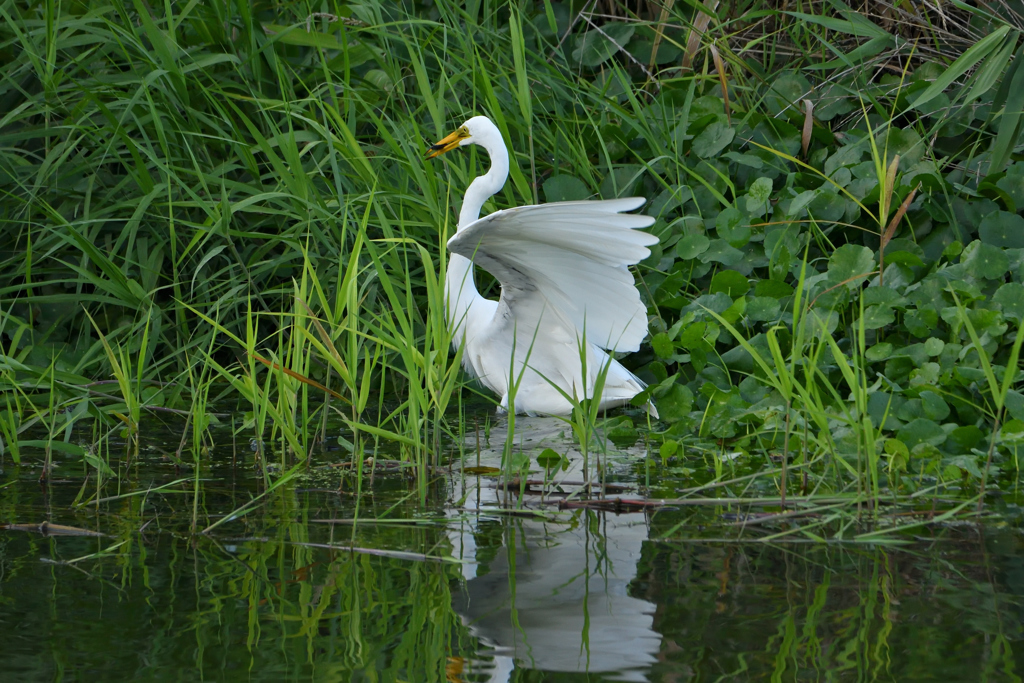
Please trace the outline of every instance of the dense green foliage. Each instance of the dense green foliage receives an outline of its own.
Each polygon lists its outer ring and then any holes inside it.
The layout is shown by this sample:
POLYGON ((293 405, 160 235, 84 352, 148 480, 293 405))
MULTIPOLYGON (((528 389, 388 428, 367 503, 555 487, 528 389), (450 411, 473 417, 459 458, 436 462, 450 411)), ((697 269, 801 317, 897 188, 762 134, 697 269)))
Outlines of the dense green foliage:
MULTIPOLYGON (((0 3, 0 191, 0 359, 7 414, 0 422, 5 450, 17 457, 35 426, 46 427, 52 447, 75 419, 123 420, 131 433, 146 408, 206 411, 207 398, 250 410, 245 429, 308 453, 305 425, 316 422, 323 393, 254 361, 255 354, 331 386, 331 368, 352 405, 348 426, 358 432, 371 395, 380 397, 373 437, 426 433, 423 421, 447 409, 456 377, 436 311, 443 236, 451 232, 460 194, 478 167, 476 152, 424 162, 423 149, 470 115, 486 113, 498 123, 514 151, 511 181, 485 210, 532 202, 643 194, 662 242, 636 272, 652 318, 651 346, 625 362, 648 382, 664 419, 654 435, 667 459, 691 433, 728 440, 729 451, 789 451, 798 462, 823 462, 832 488, 865 484, 877 493, 880 473, 908 470, 948 480, 983 478, 991 466, 1014 469, 1024 427, 1024 405, 1017 371, 1024 292, 1024 162, 1016 158, 1024 96, 1020 34, 1007 19, 963 6, 960 16, 982 40, 943 56, 938 28, 922 49, 840 3, 805 14, 768 11, 741 19, 697 17, 689 5, 661 14, 580 17, 568 3, 387 5, 353 2, 321 7, 218 2, 148 7, 115 3, 0 3), (327 330, 317 331, 310 314, 325 318, 327 330)), ((616 432, 630 434, 629 418, 617 419, 616 432)), ((197 452, 206 421, 195 419, 197 452)))

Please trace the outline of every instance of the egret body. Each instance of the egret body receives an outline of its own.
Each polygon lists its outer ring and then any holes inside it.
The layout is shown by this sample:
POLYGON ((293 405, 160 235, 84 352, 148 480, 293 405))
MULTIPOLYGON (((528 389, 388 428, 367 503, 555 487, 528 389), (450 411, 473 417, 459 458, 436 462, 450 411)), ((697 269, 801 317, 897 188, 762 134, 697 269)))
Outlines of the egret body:
POLYGON ((609 408, 625 404, 644 388, 644 384, 607 352, 635 352, 647 333, 647 313, 628 267, 646 258, 657 237, 637 230, 655 222, 648 216, 623 213, 641 207, 643 198, 563 202, 517 207, 479 217, 484 202, 503 187, 509 172, 508 152, 498 128, 485 116, 476 116, 430 148, 429 159, 456 148, 476 143, 487 151, 491 164, 488 172, 474 179, 465 193, 456 233, 447 243, 451 252, 446 279, 447 320, 455 346, 463 348, 463 364, 501 398, 501 407, 522 413, 563 415, 571 412, 574 401, 592 398, 602 371, 605 379, 600 391, 600 407, 609 408), (474 262, 493 275, 502 285, 498 302, 480 296, 473 278, 474 262))

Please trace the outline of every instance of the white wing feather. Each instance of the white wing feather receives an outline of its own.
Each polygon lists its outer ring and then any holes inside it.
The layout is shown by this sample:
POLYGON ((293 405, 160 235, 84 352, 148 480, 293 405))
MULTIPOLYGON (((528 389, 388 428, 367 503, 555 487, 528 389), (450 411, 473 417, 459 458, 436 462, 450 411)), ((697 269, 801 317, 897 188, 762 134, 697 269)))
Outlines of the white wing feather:
POLYGON ((552 307, 586 336, 589 342, 613 351, 636 351, 648 330, 646 311, 628 267, 650 256, 648 247, 659 242, 656 236, 635 230, 650 226, 655 220, 649 216, 620 213, 636 209, 644 203, 643 197, 619 199, 552 203, 520 207, 495 212, 460 229, 447 243, 451 251, 469 258, 497 278, 502 288, 502 298, 514 315, 517 305, 552 307))

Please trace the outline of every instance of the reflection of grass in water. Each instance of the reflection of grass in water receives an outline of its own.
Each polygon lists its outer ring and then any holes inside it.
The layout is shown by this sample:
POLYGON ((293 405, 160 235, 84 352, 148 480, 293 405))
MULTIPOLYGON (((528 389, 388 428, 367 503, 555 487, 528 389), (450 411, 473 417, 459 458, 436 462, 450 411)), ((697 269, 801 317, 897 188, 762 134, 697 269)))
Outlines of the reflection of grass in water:
POLYGON ((323 622, 330 623, 332 647, 335 651, 334 672, 414 671, 425 680, 442 680, 447 656, 451 653, 450 636, 459 623, 452 612, 448 586, 453 575, 441 565, 382 560, 363 555, 340 554, 333 560, 319 564, 312 550, 285 544, 296 539, 294 527, 287 540, 282 538, 248 557, 239 558, 265 579, 260 590, 252 590, 249 598, 250 612, 262 618, 249 621, 248 644, 253 650, 265 646, 262 641, 275 644, 293 639, 304 646, 305 653, 295 653, 310 663, 324 645, 323 622), (267 624, 275 624, 279 633, 267 633, 267 624), (269 580, 276 573, 278 581, 269 580))
MULTIPOLYGON (((54 591, 33 590, 33 600, 57 599, 58 612, 40 611, 56 624, 103 616, 103 638, 116 637, 121 647, 106 653, 103 668, 112 679, 122 677, 122 671, 181 671, 207 674, 241 669, 257 679, 278 680, 296 675, 383 676, 383 680, 444 681, 448 658, 473 653, 472 643, 452 608, 451 586, 459 574, 455 564, 384 557, 347 551, 349 528, 309 524, 324 508, 324 497, 291 492, 273 497, 233 531, 188 539, 174 532, 188 529, 188 508, 153 518, 152 506, 145 513, 142 495, 104 503, 118 510, 120 523, 110 539, 96 539, 92 552, 68 552, 51 541, 50 554, 66 561, 52 570, 54 591)), ((356 541, 370 548, 404 547, 421 549, 436 557, 451 552, 443 527, 360 527, 356 541)), ((80 632, 52 644, 52 657, 75 667, 88 653, 89 634, 80 632)), ((396 505, 395 494, 377 501, 368 513, 377 516, 396 505)), ((22 573, 0 577, 4 591, 29 577, 22 573)), ((400 510, 416 509, 408 500, 400 510)), ((211 487, 206 498, 221 494, 211 487)), ((243 487, 259 486, 253 479, 243 487)))
POLYGON ((1016 599, 988 578, 989 569, 970 541, 944 544, 946 551, 938 554, 935 546, 910 551, 821 549, 739 546, 658 544, 645 550, 636 585, 640 595, 660 603, 654 626, 664 637, 661 672, 687 671, 710 680, 931 680, 938 675, 949 681, 1020 680, 1005 644, 1020 637, 1020 626, 1007 619, 1016 599), (962 572, 952 571, 949 559, 954 557, 962 572), (661 597, 683 595, 685 599, 661 597))
MULTIPOLYGON (((340 551, 330 552, 303 547, 303 524, 283 524, 272 539, 247 542, 230 554, 219 544, 204 543, 195 551, 202 566, 195 578, 198 600, 196 617, 186 632, 196 654, 195 669, 209 671, 229 662, 265 676, 278 676, 288 672, 329 672, 334 676, 356 675, 413 676, 409 680, 443 681, 448 656, 466 649, 466 635, 452 609, 449 588, 454 575, 445 565, 392 560, 340 551), (240 615, 236 605, 244 605, 240 615)), ((170 631, 164 634, 174 640, 184 639, 170 631)), ((182 554, 179 561, 188 565, 192 560, 182 554)), ((171 563, 170 572, 182 570, 171 563)))
MULTIPOLYGON (((450 605, 460 573, 454 564, 421 562, 321 548, 317 544, 408 549, 437 557, 452 552, 445 526, 367 525, 329 527, 309 522, 328 516, 350 517, 355 502, 348 496, 302 493, 289 485, 243 519, 200 536, 188 537, 191 503, 187 493, 138 495, 99 504, 110 539, 51 539, 40 549, 34 535, 4 536, 13 571, 3 574, 1 594, 31 601, 34 629, 41 619, 69 628, 102 615, 105 671, 203 670, 207 674, 240 668, 267 679, 329 671, 342 678, 377 669, 384 680, 441 680, 448 655, 472 655, 477 646, 450 605), (26 572, 40 554, 74 561, 74 567, 48 566, 45 573, 26 572), (109 652, 110 634, 118 634, 119 649, 109 652)), ((655 627, 663 642, 659 673, 691 671, 704 678, 730 680, 791 680, 817 670, 814 680, 910 680, 948 670, 950 680, 978 680, 978 671, 987 670, 994 681, 1013 666, 1013 649, 1021 637, 1014 599, 998 577, 1015 567, 1013 555, 987 555, 974 532, 912 549, 867 547, 708 543, 656 540, 670 520, 658 515, 644 544, 630 594, 656 603, 655 627)), ((496 570, 492 552, 522 546, 524 520, 512 517, 487 520, 475 534, 480 549, 477 576, 496 570)), ((606 552, 600 512, 577 511, 578 522, 587 529, 587 544, 569 572, 549 577, 556 585, 584 572, 599 577, 606 552)), ((390 477, 362 512, 368 518, 414 519, 418 509, 416 490, 390 477)), ((90 654, 89 638, 101 637, 98 629, 80 629, 74 638, 54 638, 52 655, 72 668, 90 654)), ((43 493, 22 488, 0 495, 0 516, 36 508, 43 493)), ((536 570, 512 559, 506 584, 513 595, 536 570)), ((261 490, 258 476, 236 482, 240 500, 261 490)), ((225 484, 206 480, 204 506, 225 495, 225 484)), ((573 528, 550 522, 542 544, 556 543, 559 530, 573 528)), ((543 550, 524 548, 524 560, 543 550)), ((75 493, 54 488, 66 501, 75 493)), ((97 517, 77 516, 79 526, 97 517)), ((525 629, 529 612, 517 615, 525 629)), ((11 602, 0 602, 1 615, 11 602)))

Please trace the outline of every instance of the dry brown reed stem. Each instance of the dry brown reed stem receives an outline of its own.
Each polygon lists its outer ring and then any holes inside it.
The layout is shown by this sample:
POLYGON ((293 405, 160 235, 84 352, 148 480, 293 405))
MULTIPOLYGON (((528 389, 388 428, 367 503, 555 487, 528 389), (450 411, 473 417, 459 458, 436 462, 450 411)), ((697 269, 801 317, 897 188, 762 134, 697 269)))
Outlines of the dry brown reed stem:
POLYGON ((805 113, 804 121, 802 131, 801 146, 802 144, 802 153, 805 160, 807 159, 813 126, 813 110, 814 106, 811 100, 805 98, 803 101, 805 113))
POLYGON ((655 37, 652 45, 651 56, 648 67, 652 72, 655 68, 657 53, 661 42, 664 36, 663 32, 664 28, 667 23, 672 9, 674 5, 674 0, 666 0, 661 9, 657 25, 655 29, 655 37))
MULTIPOLYGON (((691 31, 688 38, 682 64, 684 69, 691 68, 693 60, 695 56, 705 32, 712 18, 710 14, 700 12, 694 21, 691 31)), ((715 0, 709 8, 712 13, 717 9, 719 2, 715 0)))
POLYGON ((336 398, 346 402, 350 402, 346 397, 332 390, 320 383, 290 369, 284 367, 279 364, 264 358, 256 354, 246 352, 256 360, 271 368, 282 372, 290 377, 322 391, 336 398))
POLYGON ((888 213, 891 206, 891 200, 895 187, 895 178, 898 170, 900 155, 894 155, 885 174, 884 182, 881 189, 879 220, 881 224, 888 217, 888 213))
POLYGON ((881 285, 884 271, 884 252, 887 245, 891 240, 899 223, 902 219, 908 209, 921 185, 920 182, 906 197, 881 236, 879 252, 879 285, 881 285))
POLYGON ((731 110, 724 62, 721 57, 717 48, 712 42, 709 46, 716 69, 718 73, 721 86, 724 108, 728 124, 731 125, 731 110))

